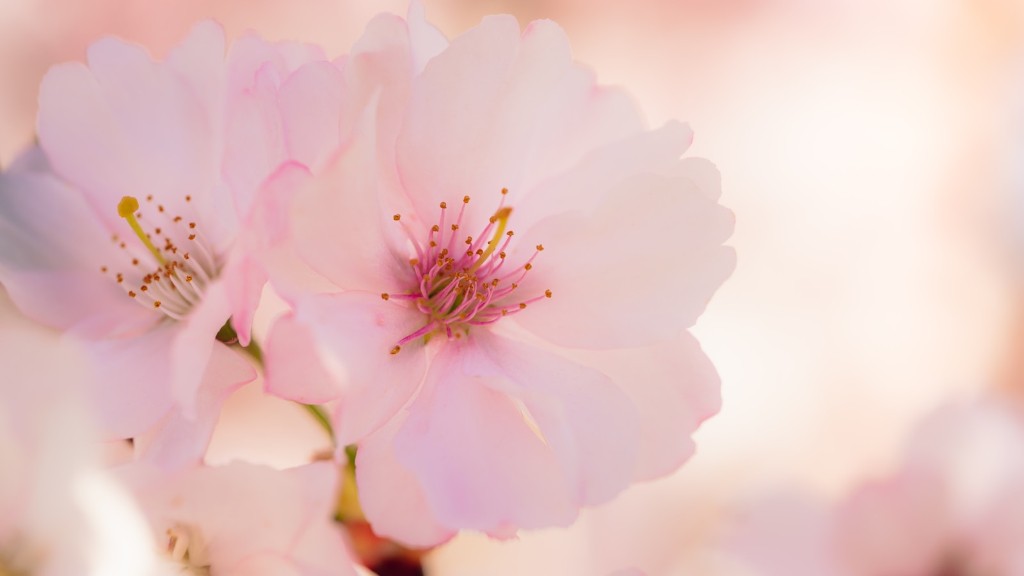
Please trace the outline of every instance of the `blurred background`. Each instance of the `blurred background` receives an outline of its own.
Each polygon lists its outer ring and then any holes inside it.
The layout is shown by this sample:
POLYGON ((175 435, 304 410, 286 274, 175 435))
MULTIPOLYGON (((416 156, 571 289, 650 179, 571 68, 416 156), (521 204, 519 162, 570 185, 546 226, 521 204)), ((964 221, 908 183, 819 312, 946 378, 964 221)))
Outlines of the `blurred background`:
MULTIPOLYGON (((993 388, 1015 393, 1024 374, 1024 291, 1024 193, 1024 2, 1012 0, 522 0, 424 0, 428 18, 453 37, 491 13, 513 13, 523 22, 550 17, 567 29, 577 59, 594 68, 601 82, 626 86, 654 126, 674 117, 690 122, 696 135, 691 153, 713 159, 723 174, 723 204, 735 211, 738 265, 694 330, 722 376, 723 410, 697 433, 698 455, 673 477, 634 487, 609 505, 586 511, 573 529, 529 532, 513 543, 462 535, 427 558, 433 573, 447 576, 544 574, 601 575, 630 566, 655 575, 740 573, 713 545, 736 505, 785 484, 832 496, 893 465, 912 424, 940 404, 993 388)), ((268 38, 319 42, 333 55, 344 53, 373 14, 382 10, 405 13, 406 1, 304 0, 0 0, 0 167, 32 140, 37 88, 50 64, 83 57, 87 44, 108 33, 143 43, 159 57, 201 17, 221 20, 231 37, 251 28, 268 38)), ((245 458, 282 465, 303 461, 320 432, 294 407, 264 399, 252 385, 233 399, 211 449, 211 459, 245 458)))

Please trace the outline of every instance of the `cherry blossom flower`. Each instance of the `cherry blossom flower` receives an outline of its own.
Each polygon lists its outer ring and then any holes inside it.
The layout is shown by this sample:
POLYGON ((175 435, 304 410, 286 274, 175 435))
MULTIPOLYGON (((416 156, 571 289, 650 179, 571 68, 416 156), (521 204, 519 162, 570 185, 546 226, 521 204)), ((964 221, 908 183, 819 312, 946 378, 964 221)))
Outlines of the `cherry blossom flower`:
POLYGON ((178 472, 166 473, 145 463, 134 463, 118 470, 118 476, 130 485, 150 523, 151 529, 162 541, 163 565, 176 568, 175 573, 230 575, 286 575, 319 576, 357 574, 348 554, 343 535, 331 517, 336 490, 337 466, 324 462, 281 471, 251 464, 234 463, 218 467, 200 467, 178 472))
POLYGON ((251 319, 265 278, 237 241, 257 187, 280 163, 302 157, 302 134, 273 103, 287 96, 286 82, 297 71, 324 61, 319 49, 295 44, 270 44, 250 34, 236 41, 227 54, 223 32, 216 23, 202 23, 162 61, 155 61, 140 47, 114 39, 99 40, 88 50, 88 64, 70 63, 51 68, 40 87, 39 145, 0 177, 0 277, 18 306, 30 317, 83 339, 102 376, 93 395, 101 404, 100 420, 109 438, 136 437, 136 447, 167 464, 195 461, 202 453, 224 397, 256 375, 245 359, 214 338, 249 344, 251 319))
MULTIPOLYGON (((491 17, 447 45, 430 33, 416 4, 407 23, 397 18, 378 19, 360 42, 390 74, 352 78, 347 90, 369 94, 334 162, 314 178, 301 169, 281 171, 269 189, 298 189, 276 251, 296 254, 321 277, 314 290, 297 280, 290 263, 276 262, 270 278, 295 309, 277 321, 266 343, 268 390, 302 402, 332 402, 338 445, 358 443, 357 472, 362 507, 377 533, 417 545, 434 545, 463 528, 508 538, 519 529, 570 524, 582 506, 604 503, 632 482, 671 473, 694 452, 689 434, 719 407, 717 374, 687 331, 734 265, 733 251, 721 245, 733 232, 732 214, 718 204, 718 172, 705 160, 681 157, 691 142, 691 130, 676 122, 648 131, 626 93, 597 85, 590 71, 572 62, 565 34, 552 22, 536 21, 521 31, 512 17, 491 17)), ((345 67, 361 61, 353 52, 345 67)))
POLYGON ((60 340, 54 332, 34 324, 18 314, 0 288, 0 363, 4 368, 4 377, 0 381, 0 566, 0 575, 70 576, 74 575, 133 576, 155 574, 155 560, 145 524, 127 493, 100 465, 95 423, 78 386, 92 376, 82 351, 72 342, 60 340))
POLYGON ((753 507, 729 540, 732 551, 760 574, 796 576, 826 574, 840 576, 1010 575, 1024 573, 1024 504, 1024 461, 1019 457, 1024 445, 1024 419, 1013 407, 989 399, 947 406, 926 420, 913 435, 903 465, 890 476, 860 485, 834 508, 808 497, 792 496, 767 500, 753 507))

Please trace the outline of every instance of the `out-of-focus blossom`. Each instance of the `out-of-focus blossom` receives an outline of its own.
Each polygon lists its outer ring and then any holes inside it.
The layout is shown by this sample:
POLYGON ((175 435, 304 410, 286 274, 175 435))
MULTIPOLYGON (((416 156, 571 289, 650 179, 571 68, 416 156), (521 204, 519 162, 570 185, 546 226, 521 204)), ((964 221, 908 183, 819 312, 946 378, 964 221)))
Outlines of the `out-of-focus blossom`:
POLYGON ((1024 420, 1014 407, 988 400, 945 407, 924 422, 913 436, 903 466, 889 477, 861 485, 834 508, 808 497, 777 498, 763 501, 750 512, 730 540, 734 551, 759 574, 797 576, 827 575, 846 576, 1013 575, 1024 573, 1024 460, 1024 420))
POLYGON ((164 545, 163 563, 187 574, 303 576, 352 575, 356 573, 348 554, 342 533, 331 517, 338 478, 337 467, 329 463, 318 463, 281 471, 245 463, 234 463, 219 467, 200 467, 168 474, 145 463, 135 463, 117 471, 131 488, 148 519, 153 532, 158 535, 164 545))
POLYGON ((127 492, 99 467, 94 421, 79 387, 93 376, 81 351, 70 342, 58 340, 57 335, 21 317, 0 289, 0 362, 5 372, 0 381, 0 575, 70 576, 74 575, 131 576, 154 574, 153 544, 142 520, 127 492))
POLYGON ((221 343, 235 334, 220 332, 228 320, 242 345, 249 344, 251 320, 264 279, 238 240, 257 187, 282 162, 302 156, 304 132, 288 122, 275 103, 288 100, 288 80, 293 73, 324 60, 318 48, 293 44, 271 45, 252 35, 241 37, 227 53, 222 29, 212 22, 202 23, 161 62, 154 62, 143 48, 110 38, 98 41, 88 50, 88 64, 70 63, 54 67, 41 84, 38 126, 40 149, 31 151, 0 178, 0 277, 16 303, 29 317, 81 337, 101 372, 94 395, 101 405, 100 419, 109 437, 137 437, 137 445, 167 464, 196 460, 202 453, 224 397, 256 374, 247 361, 221 343))
POLYGON ((301 188, 293 202, 289 246, 332 285, 317 292, 301 292, 288 277, 283 293, 295 307, 271 331, 267 352, 268 384, 273 392, 307 402, 336 401, 335 421, 339 444, 359 443, 357 471, 363 508, 377 532, 417 545, 435 544, 462 528, 508 537, 517 529, 570 524, 581 506, 604 503, 634 481, 656 477, 676 469, 694 450, 689 434, 718 408, 717 375, 687 330, 734 265, 733 252, 721 244, 732 233, 732 214, 718 205, 719 175, 706 160, 681 158, 693 135, 677 122, 649 132, 626 94, 596 84, 591 72, 572 62, 565 34, 551 22, 537 21, 522 31, 511 17, 491 17, 447 46, 431 34, 415 7, 408 25, 396 18, 378 19, 360 45, 413 47, 386 53, 396 71, 366 92, 366 108, 332 166, 310 183, 302 170, 283 175, 276 185, 301 188))

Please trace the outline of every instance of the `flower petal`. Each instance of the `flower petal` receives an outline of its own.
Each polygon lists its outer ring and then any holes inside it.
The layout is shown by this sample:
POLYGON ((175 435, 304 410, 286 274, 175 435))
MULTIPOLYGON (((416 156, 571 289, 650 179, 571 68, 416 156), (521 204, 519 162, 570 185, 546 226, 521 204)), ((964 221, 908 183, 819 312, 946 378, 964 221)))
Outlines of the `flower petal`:
POLYGON ((551 289, 554 296, 513 317, 520 325, 551 341, 564 346, 600 349, 638 346, 674 338, 694 323, 713 293, 735 268, 734 250, 721 244, 733 232, 733 213, 710 200, 687 178, 640 174, 624 180, 613 187, 606 201, 591 214, 583 212, 552 217, 532 227, 521 245, 529 248, 542 243, 545 249, 534 264, 534 269, 520 284, 520 293, 532 296, 551 289))
POLYGON ((341 72, 330 62, 312 62, 300 68, 286 79, 280 89, 277 99, 283 121, 284 140, 290 157, 313 169, 321 167, 339 145, 339 127, 344 86, 341 72))
POLYGON ((448 42, 441 31, 427 21, 424 7, 421 1, 413 0, 409 5, 407 19, 410 39, 413 51, 414 70, 418 75, 429 61, 448 47, 448 42))
POLYGON ((836 551, 855 574, 930 574, 939 572, 943 549, 952 536, 943 488, 936 477, 907 473, 885 481, 862 486, 839 508, 836 519, 836 551))
POLYGON ((54 327, 75 330, 78 334, 98 336, 141 332, 154 324, 163 316, 138 305, 117 284, 115 278, 120 263, 129 266, 130 262, 110 240, 110 232, 101 226, 82 196, 48 173, 0 173, 0 232, 4 240, 0 244, 0 277, 12 298, 23 312, 36 320, 54 327))
POLYGON ((663 476, 677 470, 693 453, 696 447, 691 436, 703 421, 718 412, 721 406, 720 381, 717 372, 692 335, 685 333, 675 340, 643 348, 594 351, 585 350, 566 352, 573 358, 582 363, 599 369, 619 385, 639 411, 641 428, 640 444, 634 480, 649 480, 663 476))
POLYGON ((486 333, 473 334, 473 342, 485 357, 466 361, 473 364, 472 371, 500 390, 521 401, 540 434, 559 459, 577 506, 601 504, 621 492, 632 479, 640 436, 640 415, 628 395, 602 372, 539 347, 486 333))
POLYGON ((509 340, 478 333, 464 345, 448 344, 435 358, 423 389, 409 408, 409 416, 394 440, 395 457, 421 481, 429 504, 443 526, 482 530, 499 537, 513 534, 515 529, 569 524, 581 505, 602 503, 624 489, 632 477, 638 431, 637 415, 627 397, 600 373, 544 351, 509 340))
POLYGON ((171 349, 176 333, 175 326, 166 324, 138 336, 127 338, 83 341, 83 346, 94 364, 96 373, 95 383, 89 394, 97 406, 97 420, 102 426, 106 438, 111 439, 135 437, 145 432, 174 407, 171 389, 171 349))
POLYGON ((265 179, 288 157, 284 139, 284 128, 277 102, 277 72, 268 64, 256 72, 252 87, 240 94, 232 95, 226 112, 225 145, 223 164, 224 178, 233 192, 237 210, 243 217, 247 215, 257 191, 265 179))
POLYGON ((396 459, 392 444, 394 436, 405 420, 405 415, 401 414, 359 444, 356 465, 356 472, 361 508, 372 525, 374 533, 387 538, 391 538, 415 547, 431 547, 441 544, 454 536, 456 531, 438 523, 433 512, 428 505, 424 487, 413 474, 396 459))
MULTIPOLYGON (((210 192, 219 172, 217 144, 208 116, 210 93, 199 93, 168 66, 156 63, 139 47, 114 39, 105 39, 93 44, 88 51, 89 68, 76 63, 53 67, 45 76, 41 85, 38 128, 41 145, 48 155, 56 171, 84 190, 97 215, 113 228, 120 224, 115 208, 121 197, 127 195, 153 194, 172 212, 181 213, 185 208, 184 195, 210 192)), ((212 52, 208 57, 215 60, 223 58, 223 54, 212 52)), ((215 51, 218 47, 214 43, 204 48, 215 51)))
POLYGON ((218 342, 213 342, 209 359, 194 398, 192 415, 176 405, 160 422, 141 437, 136 438, 136 451, 143 458, 165 469, 178 469, 199 463, 205 453, 223 405, 228 396, 243 385, 254 380, 257 375, 251 364, 237 353, 218 342))
MULTIPOLYGON (((357 132, 361 136, 348 143, 325 171, 297 192, 292 207, 290 228, 297 253, 315 270, 341 288, 382 292, 402 283, 395 279, 411 276, 404 246, 407 241, 401 234, 401 230, 389 214, 386 218, 377 187, 376 171, 371 168, 376 161, 373 131, 367 126, 357 132)), ((363 121, 373 119, 372 106, 363 121)))
POLYGON ((233 463, 222 467, 190 469, 177 474, 168 474, 144 465, 135 465, 119 470, 120 475, 132 486, 156 532, 161 533, 169 528, 192 527, 207 544, 210 563, 215 573, 246 574, 238 566, 251 566, 255 558, 275 558, 274 566, 290 566, 301 574, 354 574, 340 534, 331 525, 329 516, 323 512, 330 509, 337 479, 336 467, 326 461, 284 471, 243 463, 233 463))
MULTIPOLYGON (((532 22, 520 35, 517 23, 510 17, 489 17, 475 28, 454 40, 448 48, 432 59, 415 82, 407 119, 397 146, 398 165, 402 180, 420 216, 432 215, 439 201, 454 201, 464 195, 494 194, 507 187, 512 205, 539 182, 571 166, 587 150, 644 128, 634 105, 619 91, 596 87, 592 73, 573 65, 565 33, 550 21, 532 22)), ((495 206, 485 202, 469 206, 471 222, 488 216, 495 206)))
MULTIPOLYGON (((603 204, 619 183, 638 174, 651 173, 673 176, 682 171, 679 165, 691 166, 690 159, 678 160, 691 144, 693 134, 688 126, 677 122, 670 122, 655 130, 640 132, 591 148, 577 161, 560 173, 541 182, 514 206, 513 223, 517 229, 527 229, 544 218, 566 212, 591 210, 603 204)), ((720 185, 717 180, 710 180, 704 173, 708 170, 702 166, 700 172, 702 177, 697 187, 703 191, 713 187, 716 193, 720 192, 720 185)))
POLYGON ((176 325, 177 331, 172 347, 172 394, 186 418, 193 418, 197 392, 208 371, 208 366, 216 341, 216 336, 230 316, 231 305, 227 297, 227 289, 223 281, 217 281, 205 288, 202 300, 190 311, 189 315, 176 325))
POLYGON ((276 348, 267 350, 267 390, 287 398, 322 398, 330 387, 320 379, 327 373, 340 385, 340 395, 335 414, 335 435, 340 446, 355 442, 382 425, 404 405, 419 386, 426 369, 426 355, 422 346, 410 344, 394 355, 392 350, 400 339, 422 327, 422 314, 398 304, 382 300, 379 294, 345 293, 311 297, 296 303, 294 317, 285 321, 270 343, 276 348), (286 353, 307 342, 310 332, 316 344, 314 350, 293 357, 286 353), (319 366, 295 366, 295 362, 310 361, 311 353, 319 356, 319 366), (305 376, 317 377, 307 386, 297 379, 305 376), (302 323, 311 332, 300 331, 293 323, 302 323), (288 336, 298 338, 289 342, 288 336))
POLYGON ((465 361, 446 347, 434 362, 426 384, 409 409, 409 416, 395 438, 393 446, 398 463, 412 472, 422 486, 429 507, 441 525, 454 529, 473 529, 508 538, 518 527, 527 528, 570 524, 576 516, 571 487, 565 482, 557 455, 527 423, 519 404, 512 397, 498 390, 481 376, 466 371, 465 361))
POLYGON ((292 312, 279 317, 271 328, 266 340, 264 357, 265 367, 265 392, 286 399, 305 404, 322 404, 335 400, 341 395, 342 387, 338 377, 330 372, 323 364, 312 329, 296 319, 292 312))

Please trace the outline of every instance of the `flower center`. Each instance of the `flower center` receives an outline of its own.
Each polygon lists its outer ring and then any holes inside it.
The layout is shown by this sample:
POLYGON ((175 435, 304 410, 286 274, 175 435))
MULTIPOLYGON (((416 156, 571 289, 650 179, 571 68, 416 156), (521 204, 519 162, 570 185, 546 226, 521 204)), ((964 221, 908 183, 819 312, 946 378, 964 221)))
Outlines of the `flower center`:
MULTIPOLYGON (((186 316, 191 308, 202 299, 205 287, 217 274, 219 266, 214 255, 199 234, 196 222, 187 221, 180 214, 172 217, 162 204, 157 204, 146 220, 152 227, 147 230, 140 222, 143 217, 138 199, 125 195, 117 206, 118 214, 128 222, 138 242, 124 240, 115 235, 112 240, 129 255, 131 268, 114 273, 115 280, 125 291, 127 295, 143 305, 161 312, 168 317, 179 320, 186 316)), ((101 272, 108 273, 110 268, 102 265, 101 272)), ((154 198, 150 195, 146 199, 150 204, 154 198)), ((191 196, 185 196, 186 202, 191 202, 191 196)))
POLYGON ((210 570, 209 554, 205 541, 197 530, 191 527, 178 524, 166 530, 167 538, 166 552, 173 562, 184 569, 185 573, 197 576, 209 576, 210 570))
POLYGON ((446 228, 445 223, 448 212, 447 202, 441 202, 439 222, 430 228, 426 245, 421 245, 411 230, 403 224, 399 213, 392 218, 402 224, 416 251, 417 257, 410 260, 416 283, 410 290, 399 293, 382 293, 382 299, 409 302, 427 317, 424 326, 398 341, 390 353, 397 354, 406 343, 421 338, 427 339, 435 334, 445 334, 449 339, 462 337, 472 327, 492 324, 504 317, 526 309, 528 305, 552 296, 551 290, 526 298, 517 298, 519 285, 533 267, 533 261, 545 247, 537 245, 533 254, 525 263, 517 266, 506 265, 507 251, 514 235, 514 230, 506 230, 512 209, 503 205, 508 189, 501 189, 502 197, 497 210, 477 236, 460 236, 465 208, 471 197, 465 196, 455 221, 446 228))

